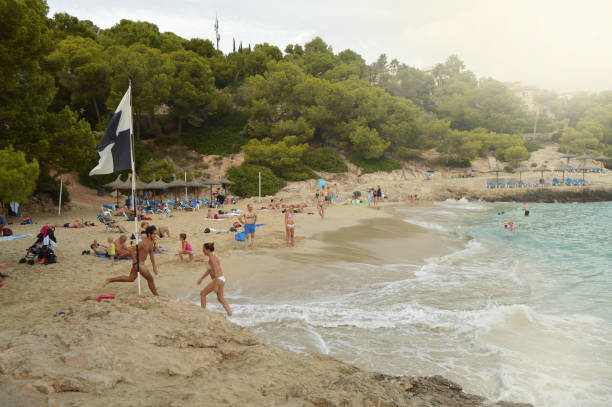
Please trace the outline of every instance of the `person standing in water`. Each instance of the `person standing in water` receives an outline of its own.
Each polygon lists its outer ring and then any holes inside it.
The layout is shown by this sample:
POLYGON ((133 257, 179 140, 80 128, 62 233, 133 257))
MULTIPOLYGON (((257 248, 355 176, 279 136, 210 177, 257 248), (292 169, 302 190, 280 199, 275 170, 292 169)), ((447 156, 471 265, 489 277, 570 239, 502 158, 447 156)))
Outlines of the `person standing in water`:
POLYGON ((524 214, 525 216, 529 216, 530 212, 530 208, 527 202, 525 202, 524 205, 524 214))
POLYGON ((209 243, 204 243, 203 248, 203 252, 209 259, 206 269, 207 270, 202 277, 198 280, 197 284, 200 285, 204 279, 209 275, 211 276, 212 280, 200 293, 201 301, 201 306, 204 310, 206 307, 206 297, 209 293, 214 292, 217 294, 217 298, 230 317, 232 316, 232 312, 227 302, 224 297, 224 287, 226 281, 222 271, 219 259, 214 253, 214 242, 209 243))
POLYGON ((287 247, 295 247, 295 240, 294 235, 295 231, 294 212, 294 206, 290 205, 285 214, 286 236, 286 241, 287 247))
POLYGON ((144 264, 148 256, 150 256, 153 271, 156 275, 158 274, 154 257, 155 237, 157 233, 157 230, 155 226, 148 226, 145 231, 145 236, 140 243, 135 246, 128 249, 132 260, 132 267, 129 275, 106 279, 106 280, 102 287, 105 287, 107 284, 115 282, 133 282, 137 277, 139 272, 147 281, 149 288, 153 295, 158 296, 153 277, 146 266, 144 264))

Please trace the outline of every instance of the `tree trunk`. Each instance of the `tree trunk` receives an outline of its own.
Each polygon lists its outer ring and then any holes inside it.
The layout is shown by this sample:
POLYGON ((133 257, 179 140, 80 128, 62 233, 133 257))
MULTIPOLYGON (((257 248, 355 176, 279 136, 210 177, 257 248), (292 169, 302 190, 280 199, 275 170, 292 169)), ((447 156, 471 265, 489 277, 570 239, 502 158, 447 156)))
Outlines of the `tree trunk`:
POLYGON ((182 133, 182 118, 180 115, 178 118, 178 136, 181 137, 182 133))
POLYGON ((93 98, 92 98, 98 122, 99 124, 101 120, 100 118, 100 115, 98 105, 95 97, 93 98))

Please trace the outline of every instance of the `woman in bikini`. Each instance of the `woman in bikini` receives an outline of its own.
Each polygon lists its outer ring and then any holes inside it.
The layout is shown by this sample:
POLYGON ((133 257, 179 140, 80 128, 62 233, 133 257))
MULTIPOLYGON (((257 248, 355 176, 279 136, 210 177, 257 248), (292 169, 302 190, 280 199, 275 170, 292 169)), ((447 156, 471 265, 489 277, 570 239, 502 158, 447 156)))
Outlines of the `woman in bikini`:
POLYGON ((209 258, 209 260, 206 268, 207 270, 202 277, 198 280, 197 284, 200 285, 204 278, 209 275, 211 276, 212 280, 200 293, 201 299, 201 306, 204 310, 206 307, 206 297, 210 292, 216 292, 218 300, 226 311, 229 317, 233 315, 227 302, 224 297, 224 287, 226 281, 222 271, 219 259, 214 253, 214 243, 204 243, 203 248, 203 254, 209 258))
POLYGON ((294 205, 290 205, 285 214, 286 236, 286 243, 288 248, 291 245, 293 248, 295 246, 294 241, 295 241, 294 236, 295 229, 294 214, 294 205))

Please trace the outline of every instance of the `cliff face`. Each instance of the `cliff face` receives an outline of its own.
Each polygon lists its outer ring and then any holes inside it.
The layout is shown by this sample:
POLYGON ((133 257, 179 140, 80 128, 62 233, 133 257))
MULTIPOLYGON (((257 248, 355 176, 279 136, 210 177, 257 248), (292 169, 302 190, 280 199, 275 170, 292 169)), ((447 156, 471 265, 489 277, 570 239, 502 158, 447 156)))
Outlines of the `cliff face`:
POLYGON ((121 299, 98 303, 92 298, 86 298, 53 317, 12 324, 15 329, 4 329, 0 335, 0 405, 23 406, 221 406, 394 406, 526 406, 521 404, 503 402, 491 403, 480 397, 464 393, 458 385, 440 377, 395 377, 367 372, 322 355, 305 356, 274 346, 262 344, 251 332, 228 321, 220 315, 203 311, 188 303, 159 298, 141 297, 121 299))

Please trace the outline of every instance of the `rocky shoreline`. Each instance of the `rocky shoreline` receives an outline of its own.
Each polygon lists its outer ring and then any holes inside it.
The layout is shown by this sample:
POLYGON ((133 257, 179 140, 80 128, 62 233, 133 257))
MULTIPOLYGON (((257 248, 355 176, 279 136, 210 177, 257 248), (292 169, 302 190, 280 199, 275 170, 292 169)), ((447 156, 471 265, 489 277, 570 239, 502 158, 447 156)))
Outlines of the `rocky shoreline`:
POLYGON ((518 189, 488 190, 484 189, 479 191, 472 189, 457 187, 449 187, 436 192, 433 200, 460 199, 464 197, 470 200, 483 200, 489 202, 537 202, 541 203, 568 202, 601 202, 612 201, 612 188, 577 187, 541 188, 518 189))
POLYGON ((0 404, 15 406, 104 406, 113 405, 146 406, 279 406, 436 406, 529 406, 521 403, 489 401, 479 396, 464 393, 460 386, 440 376, 427 377, 393 376, 368 372, 324 355, 300 355, 276 346, 264 344, 247 329, 237 326, 218 314, 200 311, 190 303, 173 301, 166 298, 131 297, 99 303, 92 298, 85 298, 54 317, 52 324, 41 330, 36 324, 13 331, 4 330, 0 335, 0 404))

